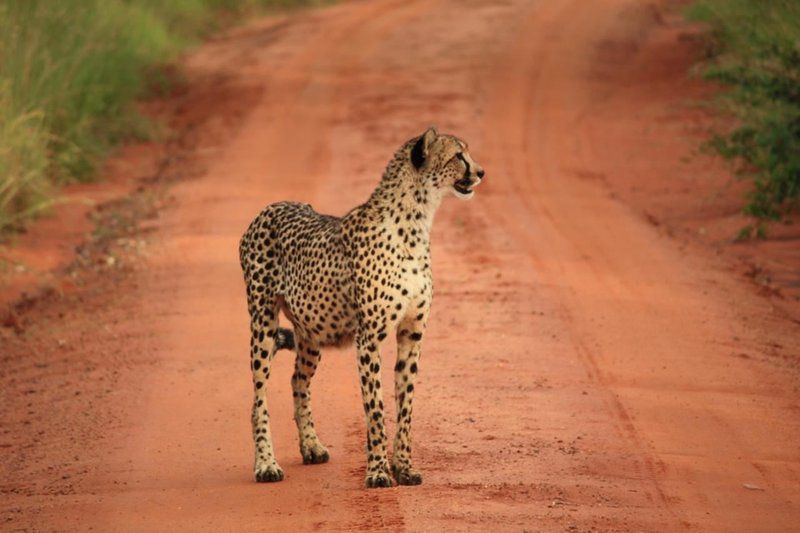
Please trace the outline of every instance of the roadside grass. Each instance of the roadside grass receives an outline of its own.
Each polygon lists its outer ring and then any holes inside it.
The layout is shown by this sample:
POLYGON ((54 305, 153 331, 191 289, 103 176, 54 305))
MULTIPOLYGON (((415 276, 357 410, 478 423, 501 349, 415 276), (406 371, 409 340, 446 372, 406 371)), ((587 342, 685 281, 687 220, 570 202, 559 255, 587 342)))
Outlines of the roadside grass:
POLYGON ((250 12, 264 8, 314 4, 312 0, 30 0, 0 0, 0 234, 23 227, 28 220, 58 201, 58 187, 63 184, 92 179, 99 164, 115 144, 128 139, 147 138, 155 131, 151 124, 137 113, 132 103, 142 96, 169 87, 162 68, 175 61, 182 51, 208 33, 250 12))
POLYGON ((754 218, 754 222, 741 230, 738 238, 765 237, 768 223, 783 219, 800 206, 800 3, 796 0, 697 0, 688 10, 689 18, 707 23, 712 31, 709 58, 704 70, 704 76, 728 86, 719 101, 724 110, 736 117, 736 125, 728 130, 715 133, 707 145, 725 158, 731 160, 738 175, 754 182, 743 211, 754 218))

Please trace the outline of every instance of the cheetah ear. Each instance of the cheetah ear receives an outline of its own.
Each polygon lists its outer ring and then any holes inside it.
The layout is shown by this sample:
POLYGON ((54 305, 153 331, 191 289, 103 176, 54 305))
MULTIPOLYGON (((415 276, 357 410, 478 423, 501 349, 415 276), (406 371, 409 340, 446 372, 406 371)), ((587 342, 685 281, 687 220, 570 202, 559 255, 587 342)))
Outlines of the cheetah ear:
POLYGON ((417 170, 420 170, 427 160, 429 151, 431 145, 438 135, 436 128, 432 126, 425 131, 418 139, 411 150, 410 158, 412 163, 417 170))

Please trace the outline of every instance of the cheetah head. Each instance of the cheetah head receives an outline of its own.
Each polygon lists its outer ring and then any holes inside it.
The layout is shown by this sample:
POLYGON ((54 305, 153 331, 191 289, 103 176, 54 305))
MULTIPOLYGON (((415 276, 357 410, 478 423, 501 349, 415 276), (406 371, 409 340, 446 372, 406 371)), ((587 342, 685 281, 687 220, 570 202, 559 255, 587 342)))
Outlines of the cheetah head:
POLYGON ((422 182, 432 189, 443 192, 451 192, 460 199, 470 199, 474 194, 474 188, 481 183, 485 173, 482 167, 473 160, 468 151, 467 143, 451 135, 439 134, 433 126, 416 139, 412 139, 409 154, 409 160, 422 182))

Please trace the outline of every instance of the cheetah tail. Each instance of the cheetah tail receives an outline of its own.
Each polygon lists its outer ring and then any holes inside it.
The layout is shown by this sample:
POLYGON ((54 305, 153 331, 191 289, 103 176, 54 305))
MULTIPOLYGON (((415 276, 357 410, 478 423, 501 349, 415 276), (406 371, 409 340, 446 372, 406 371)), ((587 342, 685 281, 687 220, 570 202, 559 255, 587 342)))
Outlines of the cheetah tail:
POLYGON ((286 349, 290 349, 290 350, 295 348, 295 339, 293 331, 289 329, 285 328, 278 328, 275 338, 276 346, 276 350, 286 349))

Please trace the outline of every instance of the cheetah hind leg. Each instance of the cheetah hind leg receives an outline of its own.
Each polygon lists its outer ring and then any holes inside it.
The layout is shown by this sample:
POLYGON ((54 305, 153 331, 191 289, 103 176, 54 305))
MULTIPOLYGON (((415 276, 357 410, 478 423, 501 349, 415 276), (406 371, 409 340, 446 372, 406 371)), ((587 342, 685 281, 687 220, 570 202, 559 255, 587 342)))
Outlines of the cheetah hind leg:
POLYGON ((271 332, 281 333, 278 327, 277 305, 268 300, 262 308, 251 307, 251 369, 253 374, 254 396, 252 414, 253 436, 255 444, 255 460, 254 473, 257 482, 273 482, 283 480, 284 474, 276 459, 273 447, 269 413, 267 402, 267 385, 270 375, 270 366, 276 352, 280 347, 279 342, 286 342, 286 338, 271 332))
POLYGON ((311 408, 311 397, 310 384, 321 358, 321 354, 316 344, 299 336, 296 345, 296 355, 295 369, 292 379, 293 398, 295 410, 295 419, 299 433, 300 449, 304 464, 317 464, 329 462, 329 453, 327 449, 320 441, 316 433, 311 408))

